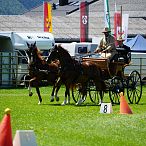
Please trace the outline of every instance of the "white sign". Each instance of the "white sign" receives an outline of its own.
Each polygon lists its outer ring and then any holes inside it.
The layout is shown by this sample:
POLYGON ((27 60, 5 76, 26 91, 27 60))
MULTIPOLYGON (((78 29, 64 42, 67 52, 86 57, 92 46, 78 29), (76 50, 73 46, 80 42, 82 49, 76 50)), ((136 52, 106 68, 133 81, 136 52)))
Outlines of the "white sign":
POLYGON ((83 24, 87 24, 88 20, 87 21, 87 16, 82 16, 82 22, 83 24))
POLYGON ((13 145, 16 146, 37 146, 36 139, 35 135, 33 130, 17 130, 13 141, 13 145))
POLYGON ((100 109, 100 113, 108 113, 108 114, 113 112, 112 108, 112 104, 110 103, 102 103, 100 109))

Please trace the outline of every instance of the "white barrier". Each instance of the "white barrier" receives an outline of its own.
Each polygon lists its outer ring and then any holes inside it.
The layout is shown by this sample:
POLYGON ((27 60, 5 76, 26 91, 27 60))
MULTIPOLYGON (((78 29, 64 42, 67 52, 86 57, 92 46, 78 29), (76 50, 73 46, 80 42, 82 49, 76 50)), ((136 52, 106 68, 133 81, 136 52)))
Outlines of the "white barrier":
POLYGON ((17 130, 13 141, 13 146, 37 146, 35 135, 33 130, 17 130))

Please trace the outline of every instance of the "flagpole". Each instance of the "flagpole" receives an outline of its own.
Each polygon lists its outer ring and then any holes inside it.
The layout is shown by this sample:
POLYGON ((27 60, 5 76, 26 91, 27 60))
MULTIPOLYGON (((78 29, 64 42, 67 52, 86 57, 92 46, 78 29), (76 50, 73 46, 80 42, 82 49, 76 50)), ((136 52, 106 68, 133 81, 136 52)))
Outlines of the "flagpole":
POLYGON ((110 19, 109 6, 108 0, 107 1, 107 9, 109 20, 109 30, 111 31, 110 19))
POLYGON ((44 4, 45 2, 43 0, 43 19, 42 17, 43 21, 42 20, 43 24, 43 32, 44 30, 45 23, 44 16, 45 18, 44 13, 44 4))
POLYGON ((104 13, 105 23, 105 27, 109 27, 107 28, 111 31, 110 19, 109 6, 108 0, 104 0, 104 13))
POLYGON ((116 14, 117 10, 116 0, 115 1, 115 12, 116 14))
POLYGON ((121 7, 121 23, 120 30, 120 34, 121 36, 119 37, 122 37, 122 5, 121 7))

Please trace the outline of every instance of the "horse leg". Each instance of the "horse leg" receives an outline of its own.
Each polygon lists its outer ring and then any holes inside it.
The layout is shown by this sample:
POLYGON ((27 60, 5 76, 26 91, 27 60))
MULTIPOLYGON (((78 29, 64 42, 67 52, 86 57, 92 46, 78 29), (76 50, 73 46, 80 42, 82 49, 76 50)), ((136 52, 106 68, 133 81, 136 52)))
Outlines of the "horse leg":
POLYGON ((60 77, 53 87, 52 94, 51 95, 50 102, 53 102, 54 100, 54 96, 55 96, 57 103, 59 101, 59 97, 57 95, 59 90, 61 86, 62 81, 61 81, 60 77))
POLYGON ((50 102, 53 102, 54 100, 54 94, 56 86, 54 84, 52 92, 50 99, 50 102))
POLYGON ((65 98, 62 104, 60 105, 66 105, 67 103, 67 97, 69 94, 69 88, 66 84, 65 87, 66 85, 65 97, 65 98))
POLYGON ((80 105, 85 101, 85 97, 87 94, 87 92, 86 87, 87 87, 85 83, 83 84, 82 85, 82 91, 81 89, 82 96, 76 104, 76 105, 80 105))
POLYGON ((66 105, 67 101, 67 88, 66 88, 64 101, 63 102, 61 105, 64 105, 62 106, 66 105))
POLYGON ((66 104, 70 104, 70 88, 67 90, 66 97, 68 97, 67 102, 66 100, 66 104))
POLYGON ((100 80, 96 80, 95 82, 96 86, 96 90, 99 91, 100 98, 99 101, 99 105, 101 105, 103 101, 103 93, 106 89, 106 85, 105 85, 104 81, 100 80))
POLYGON ((39 87, 37 85, 36 89, 37 95, 38 93, 39 100, 38 104, 41 104, 42 100, 40 93, 39 87))
POLYGON ((100 98, 99 101, 99 105, 101 105, 103 101, 103 91, 99 91, 100 98))
POLYGON ((33 78, 29 81, 28 91, 29 89, 29 96, 32 96, 33 95, 32 90, 32 86, 33 82, 36 78, 35 77, 33 78))
POLYGON ((29 94, 29 96, 32 96, 33 95, 32 90, 32 86, 31 88, 30 83, 28 88, 29 94))
POLYGON ((59 84, 56 88, 55 96, 57 103, 59 101, 59 97, 57 95, 59 90, 61 86, 61 84, 59 84))
POLYGON ((39 104, 42 102, 42 99, 40 94, 39 85, 36 79, 36 77, 35 77, 29 81, 29 88, 28 86, 29 92, 29 96, 32 96, 33 95, 32 91, 32 87, 36 87, 36 91, 38 95, 39 99, 38 105, 39 104))
POLYGON ((34 78, 30 80, 29 85, 29 90, 30 88, 29 93, 29 95, 32 95, 33 94, 31 90, 33 86, 34 87, 36 88, 37 95, 38 93, 39 100, 38 104, 40 104, 42 101, 41 94, 40 96, 39 84, 37 80, 36 81, 36 77, 34 77, 34 78))
POLYGON ((62 79, 61 81, 60 77, 56 84, 56 90, 55 95, 56 101, 59 101, 59 97, 57 95, 60 88, 62 84, 62 79))

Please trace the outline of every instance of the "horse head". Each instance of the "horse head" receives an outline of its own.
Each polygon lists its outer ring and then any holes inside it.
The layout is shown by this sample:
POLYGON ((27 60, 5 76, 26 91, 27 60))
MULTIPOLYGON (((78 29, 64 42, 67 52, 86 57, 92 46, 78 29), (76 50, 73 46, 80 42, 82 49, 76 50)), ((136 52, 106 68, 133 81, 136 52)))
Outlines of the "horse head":
POLYGON ((47 62, 50 63, 52 61, 59 60, 58 47, 56 44, 52 50, 51 48, 49 55, 47 59, 47 62))
POLYGON ((33 58, 32 59, 34 52, 34 48, 36 48, 36 42, 29 44, 27 41, 26 43, 28 48, 27 52, 29 59, 29 63, 32 62, 33 58))
POLYGON ((56 59, 60 61, 60 64, 62 62, 66 64, 67 63, 68 63, 72 62, 72 58, 67 50, 64 48, 59 44, 60 45, 55 45, 54 47, 50 52, 50 54, 48 58, 48 61, 52 61, 56 60, 56 59))
POLYGON ((29 63, 32 62, 36 62, 36 60, 42 60, 42 55, 41 57, 40 50, 37 48, 36 43, 36 42, 29 44, 27 41, 27 45, 28 49, 27 52, 29 59, 29 63))

